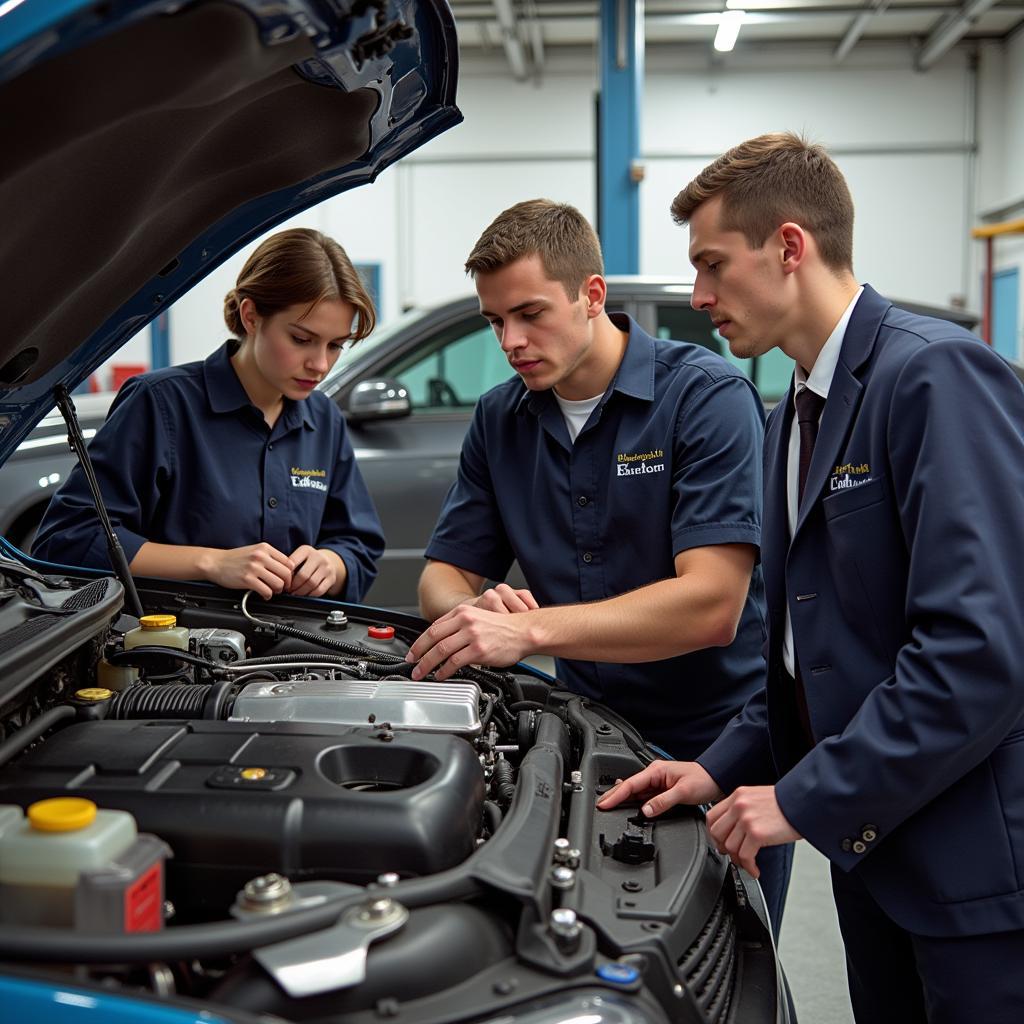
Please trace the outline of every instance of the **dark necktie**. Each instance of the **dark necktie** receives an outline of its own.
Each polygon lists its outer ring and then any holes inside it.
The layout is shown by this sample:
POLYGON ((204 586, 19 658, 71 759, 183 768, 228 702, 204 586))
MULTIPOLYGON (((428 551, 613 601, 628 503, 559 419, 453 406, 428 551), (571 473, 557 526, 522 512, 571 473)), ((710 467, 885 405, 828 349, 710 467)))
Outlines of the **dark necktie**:
MULTIPOLYGON (((798 510, 802 502, 805 486, 817 436, 820 417, 826 400, 809 389, 804 387, 795 397, 800 442, 798 484, 798 510)), ((795 697, 797 713, 807 750, 811 749, 815 743, 810 719, 805 690, 797 663, 795 678, 795 697)))
POLYGON ((800 447, 799 452, 798 493, 798 510, 802 503, 805 486, 817 436, 820 417, 826 400, 806 387, 797 393, 795 400, 799 432, 800 447))

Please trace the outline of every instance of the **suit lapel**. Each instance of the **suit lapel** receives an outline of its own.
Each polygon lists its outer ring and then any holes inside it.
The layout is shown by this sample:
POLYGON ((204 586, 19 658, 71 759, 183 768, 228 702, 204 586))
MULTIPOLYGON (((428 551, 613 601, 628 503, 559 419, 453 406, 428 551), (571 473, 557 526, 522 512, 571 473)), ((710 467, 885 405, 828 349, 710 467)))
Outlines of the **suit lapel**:
POLYGON ((824 487, 830 468, 836 464, 836 458, 848 434, 849 429, 859 407, 862 386, 840 359, 836 367, 822 415, 804 490, 804 498, 799 508, 795 533, 798 533, 810 510, 817 502, 824 487))
POLYGON ((789 535, 787 505, 787 481, 789 438, 794 413, 793 402, 793 381, 769 420, 765 438, 765 492, 762 549, 767 600, 770 609, 784 601, 784 578, 780 568, 784 563, 790 540, 789 535))
POLYGON ((798 511, 795 535, 799 533, 811 510, 818 503, 831 467, 835 465, 859 408, 864 386, 859 372, 872 354, 881 324, 891 304, 866 284, 863 293, 855 306, 845 334, 839 358, 824 409, 805 486, 804 499, 798 511))

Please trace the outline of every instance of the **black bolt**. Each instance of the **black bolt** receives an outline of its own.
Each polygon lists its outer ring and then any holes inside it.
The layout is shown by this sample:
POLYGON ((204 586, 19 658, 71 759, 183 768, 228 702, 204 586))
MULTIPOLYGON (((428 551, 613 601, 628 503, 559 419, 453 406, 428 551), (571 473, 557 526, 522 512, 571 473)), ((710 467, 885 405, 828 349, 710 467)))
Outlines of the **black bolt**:
POLYGON ((516 979, 503 979, 494 983, 493 988, 494 993, 499 995, 506 996, 512 994, 517 987, 517 983, 516 979))
POLYGON ((645 921, 641 926, 645 931, 656 932, 661 930, 663 926, 660 922, 650 921, 645 921))
POLYGON ((637 881, 631 879, 623 882, 622 887, 625 891, 634 893, 637 892, 642 891, 643 886, 637 881))
POLYGON ((608 723, 603 723, 597 727, 596 732, 601 735, 608 735, 612 733, 613 729, 608 723))

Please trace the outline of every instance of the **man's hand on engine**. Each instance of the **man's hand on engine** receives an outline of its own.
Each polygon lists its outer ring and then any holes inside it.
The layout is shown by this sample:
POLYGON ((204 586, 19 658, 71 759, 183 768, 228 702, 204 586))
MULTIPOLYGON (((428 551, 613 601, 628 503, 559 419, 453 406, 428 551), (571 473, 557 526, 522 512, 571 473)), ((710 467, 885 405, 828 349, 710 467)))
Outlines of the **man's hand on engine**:
POLYGON ((528 589, 514 589, 507 584, 501 583, 492 588, 485 590, 475 600, 464 603, 487 610, 502 613, 516 613, 539 608, 539 604, 528 589))
POLYGON ((609 810, 628 800, 642 801, 642 813, 648 817, 654 817, 679 804, 696 805, 719 799, 724 795, 710 774, 697 762, 683 762, 656 760, 640 772, 624 780, 618 780, 615 786, 596 801, 599 810, 609 810))
MULTIPOLYGON (((532 616, 525 614, 510 614, 507 606, 500 612, 463 603, 436 620, 414 643, 406 657, 406 662, 418 662, 412 673, 413 680, 421 680, 432 671, 438 680, 448 679, 457 669, 473 664, 504 666, 512 665, 535 650, 532 634, 532 616)), ((512 591, 522 600, 523 591, 512 591)))

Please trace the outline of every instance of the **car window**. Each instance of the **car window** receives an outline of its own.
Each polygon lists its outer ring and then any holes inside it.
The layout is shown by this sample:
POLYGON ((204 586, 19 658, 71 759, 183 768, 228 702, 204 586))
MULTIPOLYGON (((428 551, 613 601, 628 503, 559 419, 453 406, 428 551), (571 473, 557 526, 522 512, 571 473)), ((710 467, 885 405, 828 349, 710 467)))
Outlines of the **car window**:
POLYGON ((764 403, 770 406, 783 396, 789 385, 793 370, 793 361, 778 349, 773 349, 763 355, 752 358, 740 358, 732 354, 727 343, 713 327, 707 313, 680 305, 659 305, 657 309, 657 325, 658 337, 686 341, 703 346, 721 355, 747 375, 758 389, 764 403))
POLYGON ((728 358, 728 348, 714 329, 710 319, 706 312, 694 310, 681 304, 659 305, 657 309, 657 337, 664 339, 674 339, 699 345, 728 358))
POLYGON ((492 328, 476 316, 447 329, 384 369, 383 375, 393 378, 407 388, 415 413, 442 413, 457 409, 471 409, 481 394, 510 377, 512 370, 494 335, 492 328))
POLYGON ((751 377, 765 404, 774 404, 784 396, 790 384, 794 368, 794 362, 779 349, 775 348, 753 360, 755 366, 751 377))

